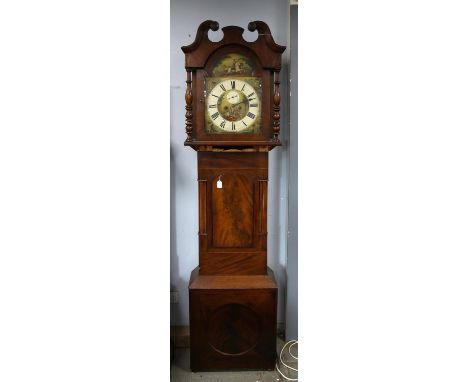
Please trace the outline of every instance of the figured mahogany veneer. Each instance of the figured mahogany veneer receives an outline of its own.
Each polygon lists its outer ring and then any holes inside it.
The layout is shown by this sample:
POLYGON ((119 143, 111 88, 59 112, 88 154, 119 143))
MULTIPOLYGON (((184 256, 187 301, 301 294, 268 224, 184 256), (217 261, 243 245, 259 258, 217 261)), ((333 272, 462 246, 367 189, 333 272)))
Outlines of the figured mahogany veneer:
POLYGON ((198 174, 200 195, 199 212, 200 219, 199 252, 200 274, 266 274, 266 248, 268 160, 268 154, 261 152, 198 152, 198 174), (218 179, 222 181, 222 188, 217 188, 218 179))
POLYGON ((223 184, 222 188, 217 188, 217 181, 212 181, 212 228, 212 245, 216 248, 252 248, 253 244, 254 226, 254 198, 255 180, 249 175, 233 172, 228 172, 220 176, 220 180, 223 184))
POLYGON ((192 273, 189 288, 190 303, 191 351, 191 367, 192 371, 230 369, 261 369, 270 370, 275 367, 276 353, 276 322, 277 288, 273 273, 269 268, 267 274, 254 276, 208 276, 200 275, 197 267, 192 273))

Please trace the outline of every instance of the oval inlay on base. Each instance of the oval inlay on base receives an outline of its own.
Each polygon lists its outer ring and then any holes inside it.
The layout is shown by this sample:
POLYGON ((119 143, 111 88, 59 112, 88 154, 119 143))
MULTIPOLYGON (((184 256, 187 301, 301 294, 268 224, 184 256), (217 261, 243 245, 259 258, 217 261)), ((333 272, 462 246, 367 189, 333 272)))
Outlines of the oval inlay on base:
POLYGON ((209 318, 207 328, 208 342, 214 350, 224 355, 241 355, 246 353, 258 344, 260 333, 260 317, 255 311, 245 306, 238 304, 228 304, 217 308, 209 318))

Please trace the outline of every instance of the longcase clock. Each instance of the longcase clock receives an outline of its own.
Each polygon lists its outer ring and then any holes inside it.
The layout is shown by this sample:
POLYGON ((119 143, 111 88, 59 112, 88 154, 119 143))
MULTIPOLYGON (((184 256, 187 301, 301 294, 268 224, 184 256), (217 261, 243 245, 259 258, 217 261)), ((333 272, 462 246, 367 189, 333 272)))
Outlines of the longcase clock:
POLYGON ((273 369, 276 361, 276 337, 277 285, 272 271, 267 266, 267 223, 268 151, 279 145, 280 119, 279 73, 281 68, 281 55, 286 48, 275 43, 268 26, 262 21, 249 22, 249 31, 258 31, 258 39, 248 43, 243 37, 244 28, 234 26, 223 27, 223 39, 213 43, 208 36, 209 30, 216 31, 219 27, 217 21, 207 20, 200 24, 194 42, 181 48, 185 54, 186 82, 186 144, 197 151, 199 216, 199 266, 192 271, 189 288, 191 367, 193 371, 220 369, 273 369))

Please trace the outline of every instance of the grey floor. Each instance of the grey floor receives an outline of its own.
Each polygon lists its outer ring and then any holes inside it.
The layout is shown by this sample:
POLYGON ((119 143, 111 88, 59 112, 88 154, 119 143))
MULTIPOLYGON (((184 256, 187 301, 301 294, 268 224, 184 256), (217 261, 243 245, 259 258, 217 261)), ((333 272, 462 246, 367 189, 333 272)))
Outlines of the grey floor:
MULTIPOLYGON (((171 373, 172 377, 170 382, 193 382, 197 381, 210 382, 281 382, 288 381, 280 375, 276 370, 272 371, 232 371, 192 373, 189 366, 190 351, 189 348, 176 348, 171 373)), ((289 355, 287 348, 283 351, 283 360, 290 366, 297 368, 297 361, 289 355)), ((296 372, 283 367, 281 369, 284 375, 290 378, 297 378, 296 372)), ((284 344, 284 340, 277 338, 277 352, 278 356, 284 344)), ((293 354, 297 356, 297 346, 293 347, 293 354)))

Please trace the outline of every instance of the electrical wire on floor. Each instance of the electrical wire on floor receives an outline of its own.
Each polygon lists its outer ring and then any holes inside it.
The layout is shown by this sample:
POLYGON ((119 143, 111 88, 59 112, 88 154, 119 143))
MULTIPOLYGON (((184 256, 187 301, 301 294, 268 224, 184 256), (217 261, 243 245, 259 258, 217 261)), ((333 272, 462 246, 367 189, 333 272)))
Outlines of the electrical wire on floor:
POLYGON ((281 365, 285 366, 287 368, 296 372, 296 374, 299 370, 295 368, 286 364, 282 357, 283 352, 289 344, 288 351, 291 357, 298 361, 298 356, 295 356, 291 351, 291 347, 298 344, 298 340, 292 340, 287 342, 286 342, 282 349, 281 350, 279 358, 279 362, 275 365, 277 370, 283 378, 289 381, 298 381, 298 378, 292 378, 285 376, 281 370, 280 369, 281 365), (281 363, 280 367, 278 364, 281 363))

